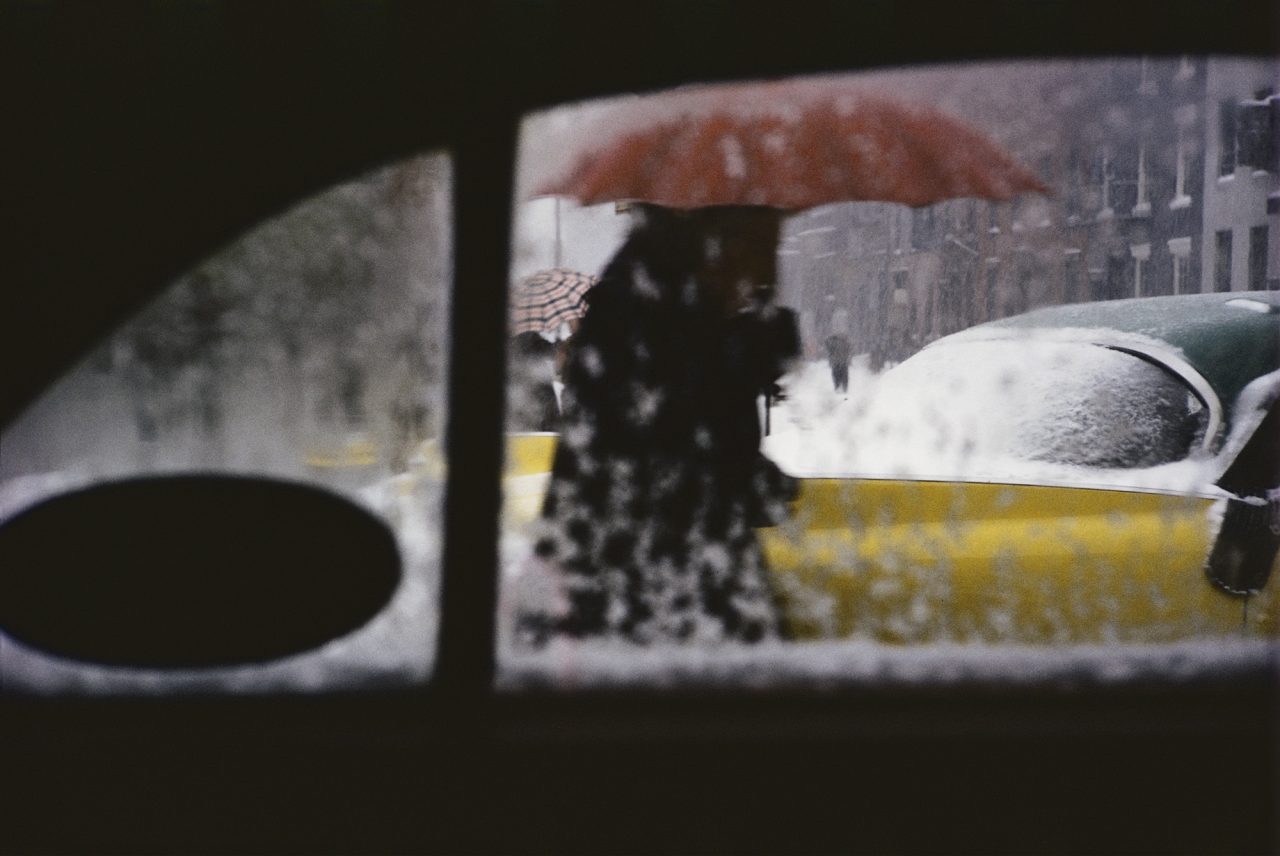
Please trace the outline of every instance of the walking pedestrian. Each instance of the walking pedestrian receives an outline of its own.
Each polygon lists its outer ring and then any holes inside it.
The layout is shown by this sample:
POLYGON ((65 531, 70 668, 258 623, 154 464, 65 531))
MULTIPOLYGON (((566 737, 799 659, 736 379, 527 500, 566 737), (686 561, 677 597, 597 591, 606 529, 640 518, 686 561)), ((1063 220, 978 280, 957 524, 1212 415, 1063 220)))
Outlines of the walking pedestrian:
POLYGON ((512 358, 510 372, 513 381, 507 416, 507 430, 518 432, 549 432, 557 430, 559 423, 559 405, 555 389, 557 364, 564 343, 552 343, 537 332, 523 332, 512 339, 512 358))
POLYGON ((840 333, 832 333, 824 342, 825 348, 835 390, 839 392, 847 392, 849 377, 849 365, 852 354, 852 346, 848 337, 840 333))
POLYGON ((524 610, 516 628, 524 640, 537 644, 557 634, 573 637, 608 636, 643 643, 667 641, 761 641, 784 633, 753 527, 782 520, 796 484, 761 454, 757 398, 799 353, 795 314, 772 303, 781 212, 767 207, 731 206, 679 211, 644 204, 636 225, 593 289, 565 368, 563 425, 534 555, 552 571, 561 589, 558 609, 524 610))

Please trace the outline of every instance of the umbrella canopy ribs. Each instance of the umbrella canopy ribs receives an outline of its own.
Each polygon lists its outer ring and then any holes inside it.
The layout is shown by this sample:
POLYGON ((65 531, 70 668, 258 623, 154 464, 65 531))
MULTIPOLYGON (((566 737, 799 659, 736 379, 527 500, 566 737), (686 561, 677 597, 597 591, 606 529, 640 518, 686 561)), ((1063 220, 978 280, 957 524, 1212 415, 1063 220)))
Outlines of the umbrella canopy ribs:
POLYGON ((680 209, 728 205, 766 206, 791 211, 840 202, 863 201, 894 202, 918 208, 949 199, 970 197, 1004 202, 1027 192, 1048 193, 1046 185, 1019 160, 976 127, 931 107, 872 93, 844 94, 804 102, 788 100, 783 87, 736 87, 682 113, 672 112, 643 127, 632 127, 607 136, 601 145, 583 153, 560 178, 542 184, 534 195, 569 196, 584 206, 612 201, 644 202, 680 209))
POLYGON ((586 312, 585 294, 599 281, 595 276, 563 268, 553 268, 538 272, 517 282, 513 290, 510 311, 510 332, 512 336, 530 332, 553 334, 566 324, 575 324, 586 312))

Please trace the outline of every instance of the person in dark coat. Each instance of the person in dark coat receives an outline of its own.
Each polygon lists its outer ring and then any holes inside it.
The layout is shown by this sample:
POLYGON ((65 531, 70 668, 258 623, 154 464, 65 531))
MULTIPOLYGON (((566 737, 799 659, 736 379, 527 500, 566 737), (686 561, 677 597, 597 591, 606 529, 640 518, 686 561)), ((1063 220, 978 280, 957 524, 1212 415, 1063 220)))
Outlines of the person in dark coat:
POLYGON ((561 350, 560 345, 550 342, 537 332, 524 332, 512 339, 510 372, 513 381, 507 416, 507 430, 518 432, 553 432, 559 428, 559 406, 554 387, 556 367, 561 350))
POLYGON ((847 391, 849 378, 849 365, 852 354, 852 346, 848 337, 839 333, 835 333, 827 337, 824 343, 834 386, 837 391, 847 391))
POLYGON ((620 638, 640 643, 667 641, 761 641, 784 633, 753 527, 783 520, 796 484, 761 454, 757 397, 779 377, 800 348, 794 313, 771 304, 781 213, 768 208, 726 207, 680 212, 643 205, 639 221, 592 291, 565 370, 563 425, 535 549, 537 560, 552 568, 562 594, 558 610, 524 610, 516 627, 522 639, 537 645, 554 635, 620 638))

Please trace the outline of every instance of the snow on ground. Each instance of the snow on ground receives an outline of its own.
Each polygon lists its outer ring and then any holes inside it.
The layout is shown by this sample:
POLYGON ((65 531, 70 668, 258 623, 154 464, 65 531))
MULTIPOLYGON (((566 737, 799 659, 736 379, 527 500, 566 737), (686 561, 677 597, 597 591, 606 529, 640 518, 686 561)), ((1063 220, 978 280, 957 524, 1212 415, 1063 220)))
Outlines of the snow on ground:
POLYGON ((504 690, 543 688, 566 690, 586 688, 826 688, 887 685, 1048 685, 1085 688, 1134 682, 1177 682, 1193 680, 1224 680, 1261 673, 1280 676, 1280 644, 1273 640, 1209 639, 1164 644, 1044 646, 935 644, 924 646, 893 646, 864 641, 834 641, 766 644, 703 649, 643 648, 617 643, 579 643, 559 641, 540 652, 501 651, 497 686, 504 690))

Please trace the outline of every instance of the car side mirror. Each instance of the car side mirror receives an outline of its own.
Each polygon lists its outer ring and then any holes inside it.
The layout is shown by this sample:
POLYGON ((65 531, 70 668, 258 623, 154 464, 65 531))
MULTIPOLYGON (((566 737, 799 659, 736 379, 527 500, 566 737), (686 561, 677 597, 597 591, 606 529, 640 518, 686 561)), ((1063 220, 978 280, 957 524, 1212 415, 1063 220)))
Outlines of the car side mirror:
POLYGON ((1273 399, 1269 411, 1253 435, 1217 484, 1238 497, 1229 500, 1218 535, 1207 561, 1206 572, 1215 585, 1234 594, 1248 594, 1261 590, 1275 567, 1280 547, 1280 405, 1273 399))
POLYGON ((309 485, 258 478, 215 475, 185 475, 134 479, 96 485, 45 500, 0 524, 0 630, 15 641, 56 656, 106 665, 151 668, 199 668, 263 662, 306 651, 361 627, 388 603, 400 581, 401 567, 395 536, 382 520, 342 496, 309 485))
POLYGON ((1234 594, 1244 595, 1258 592, 1264 587, 1275 567, 1277 554, 1280 550, 1280 504, 1275 501, 1259 505, 1231 499, 1228 504, 1218 537, 1208 559, 1206 570, 1212 582, 1220 588, 1234 594))

